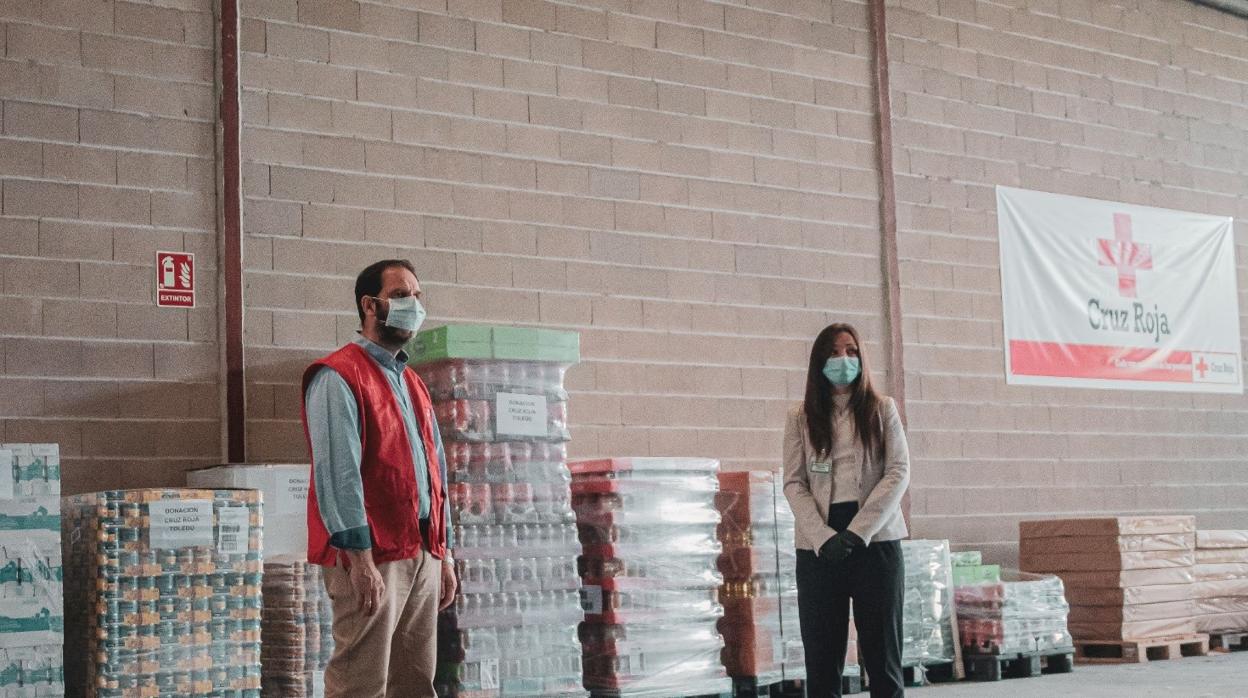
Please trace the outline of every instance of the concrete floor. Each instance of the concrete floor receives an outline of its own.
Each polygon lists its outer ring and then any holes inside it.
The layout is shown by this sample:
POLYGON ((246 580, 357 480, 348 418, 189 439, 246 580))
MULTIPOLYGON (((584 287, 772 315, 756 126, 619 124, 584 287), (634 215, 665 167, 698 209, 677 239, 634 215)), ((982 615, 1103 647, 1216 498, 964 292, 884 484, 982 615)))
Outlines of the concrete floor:
POLYGON ((1130 698, 1153 697, 1182 698, 1248 698, 1248 651, 1151 662, 1146 664, 1076 666, 1073 673, 987 683, 965 682, 935 685, 905 691, 912 698, 996 697, 1021 698, 1051 698, 1055 696, 1072 696, 1096 698, 1130 698))

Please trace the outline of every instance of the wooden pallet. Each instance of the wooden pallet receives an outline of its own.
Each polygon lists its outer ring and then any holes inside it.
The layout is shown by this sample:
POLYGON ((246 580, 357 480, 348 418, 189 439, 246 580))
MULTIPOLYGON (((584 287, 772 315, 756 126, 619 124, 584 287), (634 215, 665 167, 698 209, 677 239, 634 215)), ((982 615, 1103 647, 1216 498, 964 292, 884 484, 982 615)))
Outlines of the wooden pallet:
POLYGON ((1038 676, 1042 674, 1067 673, 1073 671, 1074 649, 1069 647, 1063 649, 1001 654, 964 654, 963 658, 968 680, 979 681, 998 681, 1004 678, 1025 678, 1038 676))
POLYGON ((1107 664, 1144 663, 1157 660, 1176 659, 1183 657, 1208 655, 1210 643, 1208 635, 1202 634, 1138 640, 1116 640, 1108 641, 1076 640, 1075 645, 1075 662, 1081 664, 1107 664))
POLYGON ((1224 652, 1248 650, 1248 630, 1240 630, 1242 631, 1210 633, 1210 647, 1224 652))

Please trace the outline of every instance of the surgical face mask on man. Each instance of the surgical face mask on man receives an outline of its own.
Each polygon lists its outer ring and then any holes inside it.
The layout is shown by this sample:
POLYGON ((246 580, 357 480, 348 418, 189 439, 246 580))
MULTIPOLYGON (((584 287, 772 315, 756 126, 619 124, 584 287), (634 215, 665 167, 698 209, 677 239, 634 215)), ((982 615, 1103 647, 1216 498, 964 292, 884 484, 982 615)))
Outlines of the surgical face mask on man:
POLYGON ((859 357, 830 357, 826 362, 822 372, 829 381, 835 386, 841 387, 851 384, 858 378, 860 371, 859 357))
POLYGON ((426 311, 416 296, 401 297, 385 299, 375 298, 377 301, 386 301, 386 310, 384 315, 379 314, 378 318, 386 327, 409 332, 417 332, 427 316, 426 311))

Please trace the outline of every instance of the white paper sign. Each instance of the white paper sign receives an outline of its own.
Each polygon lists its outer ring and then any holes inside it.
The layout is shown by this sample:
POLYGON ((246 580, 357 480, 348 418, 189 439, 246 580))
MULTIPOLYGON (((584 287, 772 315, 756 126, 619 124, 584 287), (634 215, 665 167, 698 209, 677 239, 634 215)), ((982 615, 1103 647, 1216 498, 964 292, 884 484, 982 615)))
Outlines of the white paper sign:
POLYGON ((496 434, 507 436, 527 436, 544 437, 548 435, 547 418, 548 420, 546 396, 531 395, 499 392, 496 397, 496 434))
POLYGON ((641 648, 637 643, 631 642, 617 642, 615 646, 617 657, 626 657, 628 661, 627 674, 634 675, 640 675, 644 669, 641 648))
POLYGON ((150 546, 155 549, 174 549, 195 546, 212 547, 214 538, 213 513, 213 503, 209 500, 166 500, 148 503, 150 518, 150 546))
POLYGON ((492 659, 484 659, 480 661, 481 675, 481 686, 482 690, 495 690, 499 688, 499 661, 496 657, 492 659))
POLYGON ((803 664, 805 660, 804 646, 800 640, 787 640, 784 642, 785 654, 785 664, 803 664))
POLYGON ((9 449, 0 449, 0 499, 10 499, 14 498, 15 466, 15 455, 13 451, 9 449))
POLYGON ((224 507, 218 511, 218 552, 225 555, 243 555, 247 553, 250 533, 250 510, 246 507, 224 507))
POLYGON ((1009 384, 1072 387, 1241 394, 1243 390, 1241 347, 1233 218, 1133 205, 1003 187, 997 187, 1006 377, 1009 384))
POLYGON ((585 585, 580 590, 581 608, 588 614, 598 615, 602 613, 603 605, 603 596, 601 586, 595 585, 585 585))
POLYGON ((310 485, 310 473, 279 473, 276 477, 277 500, 275 504, 275 515, 302 513, 306 512, 310 485))

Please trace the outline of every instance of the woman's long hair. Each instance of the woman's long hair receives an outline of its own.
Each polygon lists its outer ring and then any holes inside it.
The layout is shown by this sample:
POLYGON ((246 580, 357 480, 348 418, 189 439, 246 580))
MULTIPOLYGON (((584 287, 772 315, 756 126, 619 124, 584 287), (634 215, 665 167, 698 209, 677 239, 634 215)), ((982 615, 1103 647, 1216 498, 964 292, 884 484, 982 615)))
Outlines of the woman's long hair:
POLYGON ((860 441, 869 454, 879 457, 883 448, 883 430, 879 410, 881 398, 872 385, 868 360, 856 329, 851 324, 837 323, 828 326, 818 334, 811 351, 804 405, 804 410, 810 441, 816 452, 823 458, 831 457, 834 442, 832 413, 833 407, 833 385, 822 372, 827 360, 831 357, 836 339, 842 333, 849 333, 858 347, 860 367, 859 375, 852 384, 848 407, 852 412, 860 441))

